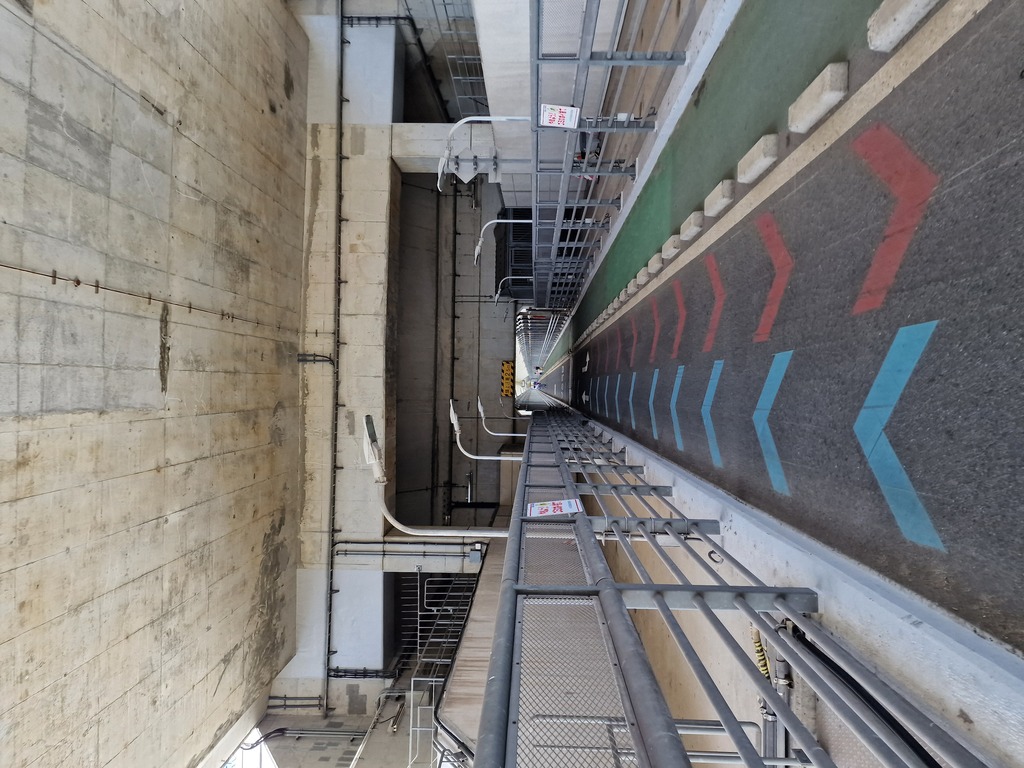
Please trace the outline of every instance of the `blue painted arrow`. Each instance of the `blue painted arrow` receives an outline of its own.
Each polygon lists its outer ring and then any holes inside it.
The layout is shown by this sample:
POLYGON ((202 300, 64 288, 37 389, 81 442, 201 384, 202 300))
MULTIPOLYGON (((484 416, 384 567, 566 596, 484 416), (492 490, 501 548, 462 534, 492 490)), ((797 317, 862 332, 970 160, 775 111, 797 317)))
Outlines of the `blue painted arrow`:
POLYGON ((703 423, 706 431, 709 449, 715 467, 723 467, 714 426, 711 417, 711 410, 719 381, 724 360, 717 360, 714 364, 701 410, 703 423))
POLYGON ((791 350, 777 353, 774 357, 753 414, 753 421, 771 483, 776 492, 790 496, 790 491, 774 439, 768 422, 768 418, 793 353, 791 350))
POLYGON ((636 372, 633 372, 631 382, 629 394, 629 405, 631 424, 631 428, 635 430, 635 416, 633 404, 633 397, 636 379, 636 372))
POLYGON ((670 402, 670 410, 673 424, 676 447, 679 451, 683 451, 684 447, 679 420, 678 413, 676 407, 678 399, 685 366, 680 365, 677 370, 672 394, 670 402))
POLYGON ((652 379, 648 403, 651 420, 653 438, 656 442, 658 439, 658 433, 655 413, 654 408, 654 403, 655 393, 659 375, 659 369, 654 369, 652 379))
POLYGON ((903 535, 909 540, 921 545, 945 551, 944 546, 925 508, 884 432, 887 423, 937 325, 936 321, 901 328, 892 343, 854 425, 854 431, 871 469, 903 535))
POLYGON ((621 423, 621 419, 619 405, 619 394, 621 382, 621 374, 617 374, 617 380, 615 394, 616 416, 616 421, 621 423))

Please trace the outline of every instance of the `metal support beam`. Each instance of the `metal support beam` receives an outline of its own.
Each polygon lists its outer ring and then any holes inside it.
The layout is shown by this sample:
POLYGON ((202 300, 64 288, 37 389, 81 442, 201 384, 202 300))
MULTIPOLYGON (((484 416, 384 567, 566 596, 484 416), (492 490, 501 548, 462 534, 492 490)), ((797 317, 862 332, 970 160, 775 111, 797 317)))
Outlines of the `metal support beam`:
POLYGON ((594 596, 609 588, 618 591, 626 608, 630 610, 657 610, 656 597, 661 596, 672 611, 699 610, 705 605, 713 611, 738 609, 736 603, 739 598, 751 609, 759 612, 772 611, 777 600, 784 600, 795 611, 802 613, 818 613, 818 597, 816 591, 806 588, 734 586, 722 585, 650 584, 613 583, 601 585, 516 585, 517 594, 533 596, 560 596, 567 597, 594 596))
MULTIPOLYGON (((570 171, 570 175, 605 176, 628 176, 635 179, 635 166, 631 165, 626 167, 606 169, 574 168, 570 171)), ((543 176, 563 176, 563 169, 538 169, 535 174, 543 176)), ((566 204, 567 208, 571 206, 566 204)))
POLYGON ((652 120, 620 120, 610 117, 596 117, 594 118, 580 118, 586 125, 579 130, 590 132, 613 133, 648 132, 653 132, 656 128, 656 122, 652 120))
POLYGON ((581 495, 609 495, 615 492, 624 493, 638 493, 643 496, 670 495, 672 491, 672 486, 633 485, 627 484, 586 483, 575 483, 576 491, 581 495))

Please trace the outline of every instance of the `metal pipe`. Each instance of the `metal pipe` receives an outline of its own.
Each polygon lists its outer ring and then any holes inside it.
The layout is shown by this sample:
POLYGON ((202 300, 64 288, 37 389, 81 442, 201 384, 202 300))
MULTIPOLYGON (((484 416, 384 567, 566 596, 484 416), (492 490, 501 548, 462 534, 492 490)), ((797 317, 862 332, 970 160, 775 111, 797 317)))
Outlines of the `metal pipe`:
MULTIPOLYGON (((585 511, 579 511, 574 516, 576 535, 580 553, 595 585, 600 588, 598 596, 622 675, 622 680, 635 713, 639 738, 654 766, 691 765, 686 752, 676 732, 674 723, 641 640, 625 606, 621 593, 615 587, 615 581, 585 511)), ((560 451, 555 451, 555 459, 565 487, 579 501, 573 480, 560 451)))
MULTIPOLYGON (((749 740, 745 736, 737 718, 694 647, 669 608, 662 594, 655 594, 653 598, 656 607, 678 648, 732 740, 744 764, 749 768, 763 768, 764 763, 749 740)), ((613 527, 621 547, 643 583, 653 583, 652 579, 629 541, 622 536, 617 523, 613 527)))
POLYGON ((504 461, 523 461, 522 455, 516 456, 481 456, 469 453, 461 444, 461 429, 458 417, 455 411, 454 405, 454 401, 450 399, 450 419, 455 433, 456 443, 460 451, 469 458, 477 460, 504 461))
POLYGON ((378 505, 382 514, 394 528, 404 533, 415 536, 442 538, 454 541, 476 540, 490 538, 504 538, 508 536, 508 531, 500 529, 457 529, 446 526, 430 527, 413 527, 402 524, 393 516, 387 506, 384 490, 387 480, 383 472, 382 454, 373 425, 372 417, 367 415, 364 420, 364 427, 369 444, 374 455, 372 462, 378 472, 378 505))
MULTIPOLYGON (((499 594, 488 673, 481 713, 474 764, 478 768, 504 768, 510 705, 513 662, 513 648, 516 624, 517 597, 515 588, 519 576, 526 491, 526 486, 531 466, 527 459, 518 484, 514 500, 499 594)), ((530 456, 532 438, 527 436, 524 456, 530 456)))
MULTIPOLYGON (((625 718, 619 718, 579 715, 538 715, 531 719, 537 722, 564 724, 590 724, 625 727, 625 718)), ((675 719, 677 733, 684 735, 725 735, 726 731, 721 722, 715 720, 675 719)), ((755 735, 761 734, 761 727, 755 721, 738 721, 742 729, 751 731, 755 735)))
MULTIPOLYGON (((774 689, 762 675, 730 632, 707 605, 703 598, 695 596, 692 602, 706 619, 740 667, 757 689, 762 697, 770 700, 776 696, 774 689)), ((788 708, 779 707, 777 714, 793 734, 799 744, 803 748, 814 765, 824 768, 836 768, 836 764, 798 717, 788 708)))
POLYGON ((341 408, 339 393, 341 383, 340 364, 341 340, 341 305, 342 221, 343 175, 342 167, 343 157, 343 105, 345 101, 343 93, 344 61, 343 0, 337 0, 338 26, 338 63, 336 131, 336 188, 335 205, 336 209, 335 234, 335 283, 333 331, 334 361, 332 379, 332 418, 330 448, 331 478, 328 505, 328 544, 329 548, 326 566, 326 603, 324 675, 322 688, 323 706, 323 718, 328 718, 331 711, 329 700, 329 671, 332 652, 334 576, 333 558, 330 552, 330 542, 336 528, 338 485, 338 451, 339 417, 341 408))
POLYGON ((509 275, 500 280, 496 289, 494 297, 494 303, 497 304, 500 296, 502 285, 505 281, 518 279, 521 280, 528 280, 532 282, 535 279, 531 276, 521 276, 509 275))
POLYGON ((478 395, 478 409, 481 419, 481 423, 486 432, 494 436, 505 437, 526 437, 526 433, 504 433, 494 432, 489 429, 486 424, 486 418, 482 403, 478 395))
MULTIPOLYGON (((831 675, 818 660, 812 658, 790 638, 781 633, 775 633, 779 640, 791 653, 791 662, 811 689, 832 709, 882 765, 894 768, 909 766, 916 768, 924 768, 924 764, 910 748, 856 696, 840 685, 834 685, 826 678, 831 675)), ((739 598, 734 605, 762 632, 771 633, 774 629, 766 619, 739 598)))
POLYGON ((487 229, 498 224, 513 224, 517 223, 528 224, 533 224, 533 219, 528 220, 518 219, 494 219, 487 222, 482 226, 477 244, 474 250, 474 267, 478 264, 482 249, 484 239, 487 229))
POLYGON ((927 717, 876 675, 872 673, 848 651, 836 642, 814 621, 794 610, 785 601, 779 600, 775 605, 784 615, 795 623, 808 637, 854 677, 865 689, 898 718, 901 723, 932 748, 944 759, 958 768, 983 768, 986 764, 953 738, 940 724, 927 717))

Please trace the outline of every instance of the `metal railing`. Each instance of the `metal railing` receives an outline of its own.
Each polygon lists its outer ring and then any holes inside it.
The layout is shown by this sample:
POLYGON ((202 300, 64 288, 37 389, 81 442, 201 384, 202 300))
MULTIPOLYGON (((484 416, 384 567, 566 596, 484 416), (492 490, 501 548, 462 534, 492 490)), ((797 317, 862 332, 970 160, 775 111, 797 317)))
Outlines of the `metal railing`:
POLYGON ((533 145, 533 281, 535 305, 553 310, 555 329, 527 361, 531 365, 543 365, 576 302, 626 184, 634 178, 636 161, 644 137, 656 128, 655 117, 675 68, 687 60, 682 47, 695 22, 694 1, 666 0, 531 0, 531 66, 533 145), (540 128, 541 104, 572 105, 582 110, 576 129, 540 128))
POLYGON ((428 576, 420 574, 418 580, 417 619, 417 660, 410 679, 409 696, 410 724, 409 765, 434 765, 436 756, 432 748, 435 730, 435 706, 442 693, 453 663, 469 612, 477 582, 477 576, 447 574, 428 576))
POLYGON ((630 465, 575 412, 559 409, 533 413, 506 552, 494 640, 474 765, 480 768, 504 766, 687 766, 692 764, 809 765, 831 768, 837 763, 815 736, 815 721, 791 701, 794 681, 833 711, 880 765, 980 767, 984 764, 949 733, 872 672, 826 632, 811 615, 818 611, 818 595, 807 587, 768 585, 721 545, 717 520, 691 519, 672 503, 670 488, 645 482, 643 466, 630 465), (580 502, 582 510, 559 517, 530 517, 531 505, 555 500, 580 502), (685 687, 701 700, 680 705, 676 695, 665 697, 666 675, 674 676, 674 690, 685 673, 685 687), (741 713, 750 708, 750 693, 759 698, 762 728, 741 713), (686 706, 715 714, 713 719, 688 717, 686 706), (753 647, 739 639, 751 628, 759 633, 753 647), (665 648, 675 648, 678 658, 665 660, 665 648), (660 649, 657 660, 647 650, 653 645, 660 649), (771 662, 760 638, 771 647, 771 662))

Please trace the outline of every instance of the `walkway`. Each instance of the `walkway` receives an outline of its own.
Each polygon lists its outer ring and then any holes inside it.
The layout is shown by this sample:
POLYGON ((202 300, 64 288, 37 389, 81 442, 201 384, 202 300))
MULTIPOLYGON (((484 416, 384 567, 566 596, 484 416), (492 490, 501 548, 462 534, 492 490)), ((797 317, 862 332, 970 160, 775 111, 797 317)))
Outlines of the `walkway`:
MULTIPOLYGON (((556 396, 570 366, 573 405, 677 463, 934 602, 1016 649, 1024 649, 1024 596, 1017 587, 1024 565, 1024 516, 1019 515, 1024 427, 1020 380, 1024 350, 1020 296, 1024 295, 1024 207, 1018 201, 1024 186, 1024 140, 1020 128, 1024 99, 1019 42, 1024 36, 1024 4, 996 0, 828 148, 715 242, 598 330, 546 376, 556 396)), ((637 237, 644 260, 658 248, 637 237)), ((644 197, 641 205, 665 205, 644 197)), ((597 312, 610 296, 598 296, 597 312)))

